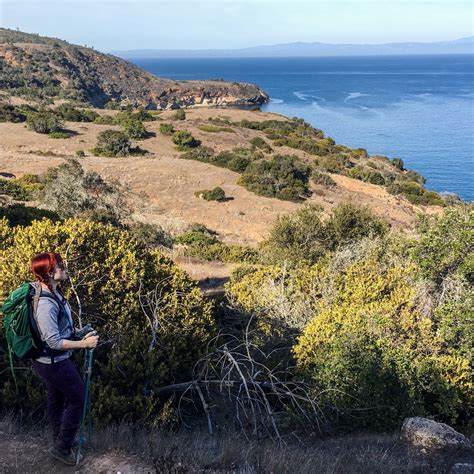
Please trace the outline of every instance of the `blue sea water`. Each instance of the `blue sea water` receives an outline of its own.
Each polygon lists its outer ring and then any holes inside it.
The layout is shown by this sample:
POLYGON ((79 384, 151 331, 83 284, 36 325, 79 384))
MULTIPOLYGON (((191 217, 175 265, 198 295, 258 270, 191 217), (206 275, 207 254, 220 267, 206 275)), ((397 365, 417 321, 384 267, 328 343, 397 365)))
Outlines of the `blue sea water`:
POLYGON ((301 117, 336 140, 349 146, 366 148, 370 153, 402 158, 406 167, 418 171, 428 179, 426 186, 436 191, 455 192, 467 201, 474 200, 474 56, 458 55, 452 56, 341 57, 337 58, 255 58, 209 59, 142 59, 132 60, 135 64, 159 76, 180 80, 221 78, 228 81, 256 83, 270 95, 271 101, 263 110, 301 117))

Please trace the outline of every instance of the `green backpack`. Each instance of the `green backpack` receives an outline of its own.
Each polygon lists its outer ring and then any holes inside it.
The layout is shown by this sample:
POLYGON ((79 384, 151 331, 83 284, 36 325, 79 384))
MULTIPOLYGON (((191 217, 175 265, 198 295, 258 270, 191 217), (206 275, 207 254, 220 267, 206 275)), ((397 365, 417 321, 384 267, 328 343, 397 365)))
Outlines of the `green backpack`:
POLYGON ((28 283, 24 283, 10 294, 2 305, 3 321, 3 326, 8 348, 11 364, 13 354, 19 359, 37 358, 41 356, 44 350, 44 344, 41 340, 37 326, 34 317, 41 293, 41 285, 28 283))

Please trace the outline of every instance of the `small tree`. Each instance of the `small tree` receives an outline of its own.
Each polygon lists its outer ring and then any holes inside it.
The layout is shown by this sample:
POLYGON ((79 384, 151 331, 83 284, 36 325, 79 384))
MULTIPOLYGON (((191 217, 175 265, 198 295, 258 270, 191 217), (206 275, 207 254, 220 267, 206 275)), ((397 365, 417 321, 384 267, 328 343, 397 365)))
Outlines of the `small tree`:
POLYGON ((117 184, 104 181, 100 175, 95 172, 85 172, 80 163, 74 159, 68 159, 66 163, 54 168, 49 168, 42 178, 44 187, 40 195, 40 201, 47 208, 56 212, 61 218, 68 218, 82 216, 86 216, 94 220, 102 222, 109 222, 117 224, 124 218, 130 214, 130 209, 123 191, 117 184))
POLYGON ((147 138, 148 133, 144 126, 142 122, 137 120, 127 120, 123 125, 125 133, 132 139, 141 140, 147 138))
POLYGON ((48 134, 52 132, 57 132, 61 130, 63 126, 63 122, 57 115, 52 112, 48 111, 44 111, 42 112, 32 113, 28 115, 27 120, 27 126, 32 130, 38 133, 44 134, 48 134))
POLYGON ((171 136, 175 131, 174 127, 172 124, 166 123, 162 123, 164 124, 160 124, 160 133, 163 133, 161 134, 171 136))
POLYGON ((131 148, 131 144, 128 135, 123 132, 114 130, 106 130, 98 134, 97 146, 92 150, 96 155, 111 156, 126 156, 130 154, 131 148))
POLYGON ((179 150, 187 150, 191 148, 194 148, 200 145, 200 141, 195 139, 189 131, 183 130, 179 130, 181 131, 176 131, 173 135, 172 140, 179 150))
POLYGON ((184 110, 185 109, 178 109, 174 115, 173 119, 174 118, 176 120, 185 120, 186 118, 186 114, 184 110))

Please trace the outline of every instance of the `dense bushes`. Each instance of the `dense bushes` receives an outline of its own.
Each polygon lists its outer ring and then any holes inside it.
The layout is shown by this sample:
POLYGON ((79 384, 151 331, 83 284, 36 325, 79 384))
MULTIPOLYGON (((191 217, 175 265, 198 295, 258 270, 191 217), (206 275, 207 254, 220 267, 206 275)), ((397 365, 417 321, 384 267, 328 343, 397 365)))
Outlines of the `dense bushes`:
POLYGON ((319 184, 328 187, 335 187, 336 183, 332 177, 325 173, 323 173, 317 170, 313 170, 311 173, 311 178, 315 184, 319 184))
POLYGON ((12 204, 6 204, 0 205, 0 220, 4 218, 7 220, 10 227, 23 226, 28 226, 35 220, 40 220, 44 218, 50 219, 52 221, 57 221, 61 220, 59 215, 55 212, 30 206, 26 206, 22 203, 14 203, 12 204))
POLYGON ((446 209, 442 215, 438 217, 434 216, 420 215, 417 225, 418 238, 411 250, 412 259, 417 262, 425 277, 435 281, 438 285, 448 276, 458 276, 464 279, 470 284, 474 283, 474 204, 463 205, 450 209, 446 209))
MULTIPOLYGON (((0 221, 0 235, 10 235, 9 241, 2 240, 3 248, 0 252, 0 299, 4 299, 7 294, 22 282, 31 278, 29 264, 31 257, 38 251, 53 250, 68 256, 68 266, 74 282, 83 284, 75 286, 82 303, 83 317, 98 329, 103 345, 96 350, 93 383, 94 415, 98 422, 106 424, 120 419, 137 420, 154 424, 161 404, 152 391, 164 384, 187 380, 197 359, 203 352, 207 343, 215 332, 209 304, 204 301, 201 292, 191 280, 169 260, 156 251, 149 251, 125 232, 111 226, 80 220, 68 220, 61 224, 45 220, 11 230, 5 221, 0 221), (160 294, 160 306, 156 308, 156 319, 149 313, 150 320, 142 312, 138 295, 145 301, 155 290, 160 294), (155 338, 152 329, 156 330, 155 338)), ((4 375, 0 382, 2 409, 6 410, 36 407, 45 396, 44 386, 38 378, 32 376, 31 371, 16 371, 21 397, 17 397, 11 377, 4 375)), ((1 371, 6 374, 8 364, 6 356, 0 358, 1 371)), ((66 293, 71 303, 76 304, 70 288, 66 285, 66 293)))
POLYGON ((413 181, 397 181, 386 188, 390 194, 403 194, 408 200, 408 201, 414 204, 427 205, 435 205, 444 206, 444 202, 440 195, 432 191, 428 191, 423 185, 413 181))
POLYGON ((262 150, 265 153, 271 153, 273 150, 269 144, 262 138, 258 136, 253 138, 249 141, 249 142, 253 150, 258 149, 262 150))
POLYGON ((18 108, 12 105, 6 104, 0 104, 0 122, 7 122, 18 123, 26 121, 26 114, 18 108))
POLYGON ((26 201, 34 197, 35 192, 42 189, 42 185, 38 176, 31 174, 25 174, 19 178, 11 179, 6 179, 0 178, 0 194, 7 195, 17 200, 26 201))
POLYGON ((204 226, 200 224, 195 224, 186 232, 180 235, 175 238, 175 243, 186 246, 186 255, 209 261, 220 261, 232 263, 241 263, 245 262, 252 263, 256 262, 258 258, 256 250, 249 247, 238 245, 229 245, 222 242, 217 239, 216 234, 212 232, 204 226))
POLYGON ((364 169, 364 168, 358 166, 351 169, 347 173, 349 177, 373 184, 380 185, 385 185, 385 179, 381 173, 377 171, 364 169))
POLYGON ((305 377, 318 385, 319 398, 322 403, 332 406, 339 417, 338 423, 348 423, 353 415, 359 424, 378 427, 397 426, 402 417, 416 414, 425 415, 430 412, 443 410, 445 415, 451 415, 453 391, 448 378, 467 377, 467 360, 452 358, 443 350, 430 319, 419 313, 415 306, 414 271, 412 267, 393 264, 386 268, 376 261, 363 260, 347 268, 335 283, 335 298, 332 302, 321 299, 317 309, 317 315, 307 327, 295 347, 295 355, 298 366, 305 377), (358 410, 367 410, 364 414, 358 410))
POLYGON ((301 201, 308 197, 311 193, 308 187, 308 183, 310 172, 310 168, 295 157, 283 155, 274 155, 271 160, 259 160, 253 161, 246 167, 245 171, 238 182, 247 189, 259 195, 297 202, 301 201))
POLYGON ((388 227, 386 223, 371 213, 369 209, 356 207, 349 204, 342 204, 334 208, 329 217, 325 218, 321 207, 314 205, 308 205, 291 214, 279 217, 271 229, 268 239, 261 244, 264 261, 292 265, 310 264, 314 263, 326 253, 335 250, 339 247, 359 240, 365 237, 385 235, 388 227))
POLYGON ((67 103, 62 103, 53 111, 65 121, 80 122, 93 122, 100 116, 95 111, 86 109, 82 110, 76 108, 72 105, 67 103))
POLYGON ((56 132, 61 131, 63 126, 63 122, 55 113, 48 111, 43 111, 41 112, 36 112, 28 114, 27 119, 27 126, 32 130, 38 133, 47 134, 52 132, 56 132))
POLYGON ((393 429, 407 416, 427 416, 466 426, 472 421, 474 378, 473 358, 474 336, 474 320, 472 206, 448 210, 441 218, 425 218, 419 223, 417 239, 412 240, 402 235, 380 233, 363 238, 361 233, 367 225, 353 209, 340 210, 327 220, 339 223, 328 227, 340 230, 323 233, 324 219, 314 226, 320 249, 314 252, 312 261, 303 258, 312 248, 303 238, 311 240, 312 224, 317 217, 306 207, 307 217, 300 211, 293 216, 292 235, 279 225, 275 227, 272 238, 277 240, 282 233, 293 237, 278 243, 278 258, 270 259, 264 253, 263 260, 267 265, 245 267, 235 271, 227 290, 233 301, 255 317, 256 326, 266 344, 276 335, 284 338, 285 346, 294 345, 293 356, 298 369, 296 375, 314 386, 314 396, 327 417, 338 427, 351 429, 363 427, 393 429), (294 265, 288 268, 289 259, 283 257, 293 253, 294 265))
POLYGON ((28 199, 28 196, 23 187, 18 183, 14 180, 10 179, 4 179, 0 178, 0 195, 7 195, 17 200, 22 200, 24 201, 28 199))

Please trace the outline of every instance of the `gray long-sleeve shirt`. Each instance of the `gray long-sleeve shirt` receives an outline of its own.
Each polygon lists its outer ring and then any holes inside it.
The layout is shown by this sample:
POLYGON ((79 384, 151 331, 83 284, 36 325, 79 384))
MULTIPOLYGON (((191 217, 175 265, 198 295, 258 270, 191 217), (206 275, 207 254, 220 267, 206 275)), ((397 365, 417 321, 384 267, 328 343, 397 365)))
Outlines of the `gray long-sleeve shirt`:
MULTIPOLYGON (((69 339, 73 331, 73 324, 70 306, 65 299, 63 305, 67 314, 60 317, 60 303, 52 298, 42 297, 39 300, 35 318, 41 338, 51 349, 61 350, 63 345, 63 339, 69 339)), ((55 363, 66 359, 71 356, 71 351, 66 351, 54 357, 55 363)), ((38 362, 51 364, 51 357, 43 356, 36 359, 38 362)), ((43 288, 42 295, 51 295, 50 291, 43 288)), ((56 292, 56 296, 59 300, 63 300, 60 294, 56 292)))

